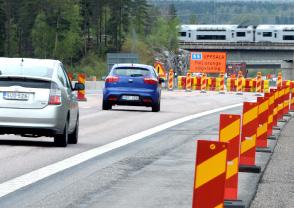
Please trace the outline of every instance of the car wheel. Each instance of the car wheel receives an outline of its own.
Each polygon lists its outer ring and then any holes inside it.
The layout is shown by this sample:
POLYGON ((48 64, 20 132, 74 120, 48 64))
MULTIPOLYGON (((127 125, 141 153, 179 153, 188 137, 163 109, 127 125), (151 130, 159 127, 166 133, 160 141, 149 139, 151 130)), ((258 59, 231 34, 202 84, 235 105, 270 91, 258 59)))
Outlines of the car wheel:
POLYGON ((66 121, 63 133, 61 134, 55 135, 54 138, 54 142, 55 146, 60 147, 66 147, 68 143, 68 121, 66 121))
POLYGON ((160 100, 158 103, 152 106, 152 112, 159 112, 160 110, 160 100))
POLYGON ((110 110, 112 107, 112 105, 108 103, 108 102, 103 100, 102 109, 105 110, 110 110))
POLYGON ((78 115, 74 131, 68 135, 68 143, 71 144, 77 144, 78 142, 79 126, 79 117, 78 115))

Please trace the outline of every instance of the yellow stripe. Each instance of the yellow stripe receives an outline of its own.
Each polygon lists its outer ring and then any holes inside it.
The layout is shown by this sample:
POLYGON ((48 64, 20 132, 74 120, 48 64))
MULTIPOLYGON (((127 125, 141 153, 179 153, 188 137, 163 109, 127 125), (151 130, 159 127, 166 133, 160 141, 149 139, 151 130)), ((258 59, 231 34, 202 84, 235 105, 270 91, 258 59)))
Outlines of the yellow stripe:
POLYGON ((226 179, 228 179, 235 175, 237 172, 238 174, 238 157, 237 157, 231 161, 228 161, 227 168, 226 179))
POLYGON ((214 207, 215 208, 224 208, 224 207, 223 203, 220 204, 214 207))
POLYGON ((263 102, 260 106, 259 104, 259 114, 260 114, 266 111, 267 109, 268 111, 268 101, 263 102))
POLYGON ((274 96, 271 96, 269 100, 269 105, 275 104, 274 103, 274 96))
POLYGON ((281 111, 283 108, 283 104, 279 104, 278 107, 278 111, 281 111))
POLYGON ((245 125, 251 121, 257 118, 258 110, 258 106, 257 106, 253 108, 245 113, 244 112, 243 119, 243 125, 245 125))
POLYGON ((287 101, 284 101, 284 107, 287 107, 289 104, 289 100, 285 100, 287 101))
POLYGON ((240 134, 240 119, 239 119, 235 121, 220 131, 220 141, 223 142, 227 142, 234 138, 240 134))
POLYGON ((274 116, 276 116, 278 112, 278 108, 274 108, 274 116))
POLYGON ((268 119, 268 124, 271 124, 273 121, 273 115, 270 115, 268 119))
POLYGON ((262 135, 267 132, 267 123, 262 124, 264 125, 258 127, 257 132, 257 137, 261 136, 262 135))
POLYGON ((256 134, 255 134, 250 137, 244 139, 246 140, 242 141, 241 146, 241 154, 242 154, 247 151, 254 147, 256 143, 256 134))
POLYGON ((198 188, 203 185, 220 175, 226 172, 226 164, 227 150, 223 150, 223 151, 219 153, 207 160, 203 162, 196 167, 196 173, 195 188, 198 188))

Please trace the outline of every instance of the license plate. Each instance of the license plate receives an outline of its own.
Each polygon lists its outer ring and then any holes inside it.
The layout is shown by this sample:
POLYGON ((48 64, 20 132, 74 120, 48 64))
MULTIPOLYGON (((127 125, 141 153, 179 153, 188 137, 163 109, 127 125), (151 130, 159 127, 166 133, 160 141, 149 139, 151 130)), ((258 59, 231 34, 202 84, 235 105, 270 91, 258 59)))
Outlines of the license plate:
POLYGON ((29 95, 28 93, 12 92, 4 92, 3 94, 3 98, 7 100, 27 100, 29 99, 29 95))
POLYGON ((139 100, 139 96, 131 96, 126 95, 122 96, 123 101, 124 100, 133 101, 138 101, 139 100))

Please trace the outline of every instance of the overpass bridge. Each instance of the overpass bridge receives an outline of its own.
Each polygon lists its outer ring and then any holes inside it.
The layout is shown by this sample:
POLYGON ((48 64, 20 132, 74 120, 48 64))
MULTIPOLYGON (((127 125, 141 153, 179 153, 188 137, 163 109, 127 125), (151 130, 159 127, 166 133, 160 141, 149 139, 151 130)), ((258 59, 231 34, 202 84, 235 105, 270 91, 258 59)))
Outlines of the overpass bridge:
POLYGON ((294 79, 294 67, 293 63, 294 57, 294 43, 276 43, 264 42, 258 43, 245 42, 235 43, 225 42, 221 43, 217 42, 179 42, 179 47, 186 50, 193 51, 221 51, 227 53, 227 63, 236 63, 245 62, 248 68, 255 69, 267 69, 282 70, 283 75, 283 79, 294 79))

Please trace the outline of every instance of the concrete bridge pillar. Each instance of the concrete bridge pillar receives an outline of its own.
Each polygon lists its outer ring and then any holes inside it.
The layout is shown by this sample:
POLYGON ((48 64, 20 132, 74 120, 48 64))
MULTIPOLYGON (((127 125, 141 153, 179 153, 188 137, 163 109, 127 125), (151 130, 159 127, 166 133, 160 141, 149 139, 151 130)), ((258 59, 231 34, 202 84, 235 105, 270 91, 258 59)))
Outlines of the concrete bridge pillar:
POLYGON ((282 73, 282 79, 285 80, 294 80, 294 68, 293 61, 283 61, 281 65, 282 73))

